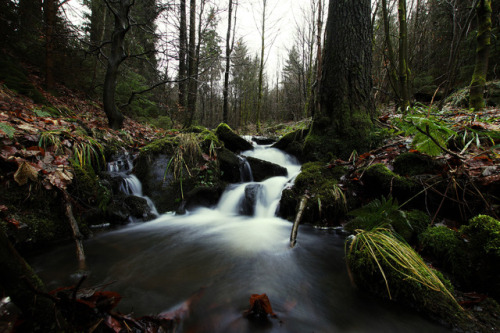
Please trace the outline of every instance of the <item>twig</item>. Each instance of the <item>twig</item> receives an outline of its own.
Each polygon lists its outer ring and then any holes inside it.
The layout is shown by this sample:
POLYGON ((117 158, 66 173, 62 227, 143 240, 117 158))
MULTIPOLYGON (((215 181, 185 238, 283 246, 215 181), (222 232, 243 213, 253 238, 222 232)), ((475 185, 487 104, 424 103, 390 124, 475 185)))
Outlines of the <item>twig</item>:
POLYGON ((301 199, 299 207, 293 226, 290 238, 290 246, 291 248, 295 247, 298 230, 298 228, 299 224, 302 219, 303 211, 304 211, 306 207, 307 201, 309 197, 307 194, 304 194, 301 199))

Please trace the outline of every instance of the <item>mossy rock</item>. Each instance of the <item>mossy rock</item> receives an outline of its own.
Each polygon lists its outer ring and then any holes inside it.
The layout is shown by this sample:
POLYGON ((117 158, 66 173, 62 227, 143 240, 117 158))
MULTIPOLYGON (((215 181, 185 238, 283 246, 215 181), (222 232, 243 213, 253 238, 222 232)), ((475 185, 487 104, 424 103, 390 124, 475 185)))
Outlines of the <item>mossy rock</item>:
POLYGON ((432 157, 416 152, 407 152, 409 153, 404 153, 395 158, 394 163, 393 161, 394 172, 400 175, 405 176, 412 176, 424 174, 435 174, 437 166, 435 162, 432 157))
POLYGON ((308 162, 303 165, 300 173, 295 180, 294 186, 292 187, 291 192, 285 190, 280 203, 280 216, 293 219, 300 201, 303 195, 307 194, 309 198, 302 217, 302 223, 305 223, 324 226, 334 226, 340 224, 340 219, 346 214, 347 198, 338 194, 340 189, 336 186, 340 178, 347 170, 343 167, 330 168, 322 162, 308 162), (292 206, 295 212, 292 215, 292 206))
POLYGON ((174 136, 166 136, 156 140, 141 148, 139 157, 142 155, 150 155, 165 154, 172 155, 176 146, 178 145, 178 139, 174 136))
POLYGON ((391 171, 383 164, 374 164, 365 170, 362 179, 366 187, 373 196, 384 196, 386 197, 391 196, 395 198, 400 202, 404 202, 414 196, 418 191, 418 184, 411 180, 401 176, 391 171))
POLYGON ((302 149, 303 149, 304 140, 308 133, 309 129, 300 129, 289 133, 281 137, 277 142, 272 145, 273 148, 276 148, 286 152, 296 157, 300 161, 305 162, 302 149))
POLYGON ((473 266, 470 273, 476 280, 477 288, 489 292, 496 300, 500 300, 500 221, 486 215, 480 215, 471 219, 467 225, 462 226, 459 230, 460 234, 468 240, 468 245, 467 250, 472 262, 473 266))
POLYGON ((238 135, 225 123, 221 123, 216 130, 216 134, 219 139, 223 142, 225 147, 233 152, 238 153, 242 151, 251 150, 253 149, 253 145, 238 135))
POLYGON ((434 226, 427 229, 420 235, 419 240, 422 253, 432 258, 435 265, 450 273, 454 280, 463 285, 470 277, 468 273, 470 270, 471 261, 467 251, 466 244, 461 237, 459 233, 445 226, 434 226))
POLYGON ((241 161, 233 152, 223 147, 217 150, 217 154, 220 170, 222 174, 222 180, 223 180, 229 183, 236 183, 241 181, 240 166, 241 161))
POLYGON ((409 244, 416 244, 419 235, 427 228, 430 223, 430 218, 424 212, 417 210, 406 211, 400 210, 397 201, 391 198, 387 200, 384 197, 382 200, 376 199, 366 205, 348 213, 355 217, 344 225, 344 230, 353 234, 358 230, 362 230, 371 231, 377 228, 390 228, 409 244))

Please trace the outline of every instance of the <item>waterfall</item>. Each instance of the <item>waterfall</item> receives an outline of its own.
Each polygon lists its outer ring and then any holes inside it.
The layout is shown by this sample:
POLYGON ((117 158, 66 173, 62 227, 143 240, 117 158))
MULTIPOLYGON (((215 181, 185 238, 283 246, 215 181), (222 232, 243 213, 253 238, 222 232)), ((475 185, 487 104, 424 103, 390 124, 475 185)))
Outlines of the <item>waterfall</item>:
MULTIPOLYGON (((142 189, 142 185, 139 179, 132 173, 133 167, 132 159, 128 153, 125 153, 117 158, 116 160, 112 161, 107 164, 107 169, 109 173, 121 178, 121 182, 118 189, 122 193, 127 196, 133 196, 140 197, 146 200, 152 214, 158 218, 159 214, 154 204, 150 198, 143 195, 142 189)), ((129 217, 130 222, 134 222, 133 218, 129 217)))

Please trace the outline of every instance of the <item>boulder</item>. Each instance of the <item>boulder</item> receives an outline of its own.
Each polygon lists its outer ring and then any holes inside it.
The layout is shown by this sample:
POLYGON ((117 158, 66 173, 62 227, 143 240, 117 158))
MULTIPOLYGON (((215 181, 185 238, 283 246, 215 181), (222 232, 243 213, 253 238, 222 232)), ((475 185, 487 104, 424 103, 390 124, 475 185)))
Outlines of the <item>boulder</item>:
POLYGON ((148 221, 153 219, 156 217, 151 208, 149 204, 147 199, 139 196, 130 195, 125 198, 124 202, 129 207, 130 215, 136 218, 140 219, 144 221, 148 221))
POLYGON ((262 188, 262 184, 250 184, 245 187, 245 196, 240 208, 240 213, 243 215, 253 216, 255 212, 255 209, 258 198, 258 194, 261 188, 262 188))
POLYGON ((263 160, 252 157, 248 157, 246 158, 250 165, 252 172, 254 180, 259 182, 272 177, 281 176, 287 176, 287 169, 279 165, 263 160))
POLYGON ((224 142, 225 147, 233 152, 238 153, 242 151, 251 150, 253 149, 253 145, 249 142, 238 135, 225 123, 221 123, 216 130, 216 134, 219 139, 224 142))
POLYGON ((222 173, 222 180, 226 181, 230 183, 235 183, 240 182, 241 178, 240 169, 240 161, 238 157, 231 151, 225 148, 222 148, 217 151, 217 155, 220 169, 222 173))

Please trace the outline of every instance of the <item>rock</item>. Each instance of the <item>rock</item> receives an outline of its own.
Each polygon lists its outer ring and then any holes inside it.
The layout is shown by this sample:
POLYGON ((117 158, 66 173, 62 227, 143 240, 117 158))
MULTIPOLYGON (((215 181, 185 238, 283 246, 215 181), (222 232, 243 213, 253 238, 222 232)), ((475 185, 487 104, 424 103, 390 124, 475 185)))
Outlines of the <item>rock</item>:
POLYGON ((129 221, 130 211, 128 207, 124 202, 119 200, 115 200, 108 205, 106 209, 106 216, 108 220, 111 224, 125 224, 129 221))
POLYGON ((246 158, 250 165, 254 180, 259 182, 272 177, 281 176, 287 176, 287 169, 279 165, 266 161, 252 157, 248 157, 246 158))
POLYGON ((186 194, 186 202, 184 208, 187 210, 191 210, 198 207, 212 207, 217 204, 222 193, 222 189, 217 186, 213 187, 197 187, 186 194))
POLYGON ((240 182, 241 177, 240 172, 240 161, 237 156, 231 151, 225 148, 222 148, 217 151, 217 155, 221 172, 222 172, 222 180, 226 181, 230 183, 235 183, 240 182))
POLYGON ((258 194, 263 185, 260 184, 250 184, 245 187, 245 196, 240 208, 240 214, 244 215, 253 216, 255 212, 255 209, 258 198, 258 194))
POLYGON ((224 142, 225 147, 233 152, 238 153, 242 151, 253 150, 252 144, 244 139, 238 135, 225 123, 221 123, 216 130, 216 134, 219 139, 224 142))
POLYGON ((305 161, 303 152, 302 148, 309 129, 300 129, 293 132, 289 133, 285 135, 272 145, 272 147, 282 150, 290 154, 295 156, 299 161, 303 162, 305 161))
POLYGON ((437 169, 437 164, 433 158, 427 155, 422 154, 417 152, 407 152, 409 153, 404 153, 395 158, 394 163, 393 161, 394 172, 400 175, 405 176, 412 176, 424 174, 435 174, 437 169))
POLYGON ((253 136, 252 139, 252 141, 259 145, 268 145, 273 144, 277 141, 274 139, 265 137, 257 136, 253 136))
POLYGON ((148 221, 154 219, 155 215, 153 214, 148 202, 147 199, 138 196, 130 195, 125 198, 124 202, 129 207, 130 215, 136 218, 141 219, 144 221, 148 221))

